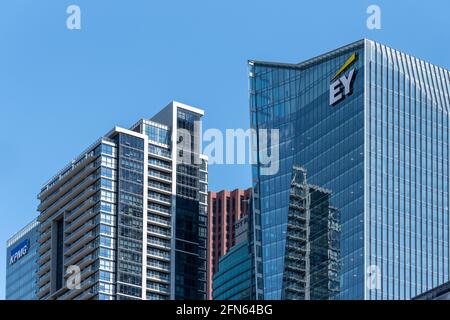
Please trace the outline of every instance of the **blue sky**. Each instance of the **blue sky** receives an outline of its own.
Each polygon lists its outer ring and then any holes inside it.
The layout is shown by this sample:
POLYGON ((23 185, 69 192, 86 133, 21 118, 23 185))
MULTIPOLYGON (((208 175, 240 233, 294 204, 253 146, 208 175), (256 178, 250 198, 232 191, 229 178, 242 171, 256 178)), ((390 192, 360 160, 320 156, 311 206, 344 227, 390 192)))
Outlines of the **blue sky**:
MULTIPOLYGON (((57 0, 6 0, 0 2, 0 146, 1 150, 0 167, 0 299, 4 298, 5 274, 5 243, 8 238, 36 216, 37 194, 42 184, 92 142, 116 125, 127 127, 142 117, 150 117, 172 99, 205 109, 204 128, 245 128, 249 127, 247 68, 247 59, 288 62, 295 63, 365 37, 376 40, 446 68, 450 68, 450 2, 446 0, 347 1, 219 0, 160 1, 136 0, 57 0), (66 27, 66 8, 71 4, 79 5, 82 13, 82 30, 69 31, 66 27), (368 30, 366 26, 366 9, 371 4, 378 4, 382 11, 382 30, 368 30)), ((216 165, 210 167, 210 190, 251 186, 249 167, 216 165)))

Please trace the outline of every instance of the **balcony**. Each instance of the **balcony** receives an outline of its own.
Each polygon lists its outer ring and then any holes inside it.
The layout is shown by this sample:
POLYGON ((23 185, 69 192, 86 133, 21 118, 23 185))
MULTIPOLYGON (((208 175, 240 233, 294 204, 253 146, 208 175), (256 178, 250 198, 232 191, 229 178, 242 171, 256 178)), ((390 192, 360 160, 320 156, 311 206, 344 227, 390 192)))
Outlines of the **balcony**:
POLYGON ((98 157, 95 156, 93 151, 91 151, 75 162, 74 161, 63 169, 55 176, 52 178, 53 182, 49 182, 45 187, 41 189, 41 193, 38 195, 38 199, 42 200, 54 193, 58 192, 58 189, 84 168, 98 157))
POLYGON ((160 230, 152 229, 150 225, 148 229, 147 227, 147 232, 152 235, 167 239, 171 239, 171 231, 169 230, 160 230))
POLYGON ((172 179, 170 175, 166 175, 154 170, 149 170, 148 172, 148 176, 154 179, 162 182, 166 182, 171 183, 172 181, 172 179))
POLYGON ((171 249, 171 247, 170 242, 168 242, 161 240, 157 240, 152 238, 148 238, 147 240, 147 244, 153 246, 154 246, 157 248, 167 249, 171 249))
POLYGON ((80 192, 74 197, 70 198, 69 196, 66 200, 68 200, 64 206, 59 206, 60 202, 57 202, 59 210, 54 210, 46 211, 39 215, 38 219, 41 223, 45 223, 45 221, 50 219, 52 216, 57 215, 63 212, 70 211, 76 209, 79 204, 80 204, 97 191, 100 189, 94 186, 91 186, 80 192))
POLYGON ((171 195, 172 194, 172 190, 171 186, 164 185, 160 183, 154 183, 156 182, 149 181, 148 184, 148 189, 154 191, 163 193, 167 195, 171 195))
POLYGON ((65 221, 69 223, 70 223, 96 204, 96 202, 93 198, 89 199, 84 202, 78 207, 73 210, 73 211, 66 213, 65 217, 65 221))
POLYGON ((148 256, 155 259, 159 259, 163 260, 167 262, 170 262, 170 255, 168 251, 166 256, 158 253, 152 252, 151 251, 148 247, 147 252, 147 256, 148 256))
POLYGON ((148 215, 148 221, 149 221, 154 224, 161 226, 167 227, 171 227, 171 223, 170 219, 168 220, 165 219, 158 216, 152 215, 148 215))
POLYGON ((41 255, 47 251, 50 250, 51 246, 51 239, 49 239, 44 242, 40 244, 38 251, 39 254, 41 255))
POLYGON ((86 245, 77 251, 74 252, 70 257, 66 258, 64 265, 67 267, 67 266, 77 264, 77 262, 84 258, 94 250, 97 248, 96 243, 92 242, 87 245, 86 245))
POLYGON ((49 271, 50 269, 51 261, 49 261, 45 263, 44 264, 39 266, 38 269, 37 274, 40 276, 49 271))
POLYGON ((93 219, 83 225, 82 225, 77 229, 73 231, 70 235, 66 237, 65 242, 65 244, 70 246, 84 235, 93 229, 98 225, 98 219, 93 219))
POLYGON ((93 287, 89 289, 84 291, 83 293, 75 297, 74 300, 88 300, 97 294, 99 292, 93 287))
POLYGON ((149 205, 148 203, 148 210, 152 213, 168 217, 170 217, 171 213, 171 209, 169 208, 164 207, 155 205, 155 204, 150 203, 149 205))
POLYGON ((160 285, 153 283, 148 283, 147 286, 147 291, 150 292, 167 295, 171 292, 169 292, 169 287, 165 285, 160 285))
POLYGON ((150 168, 159 170, 164 172, 171 173, 172 171, 172 164, 161 161, 154 159, 148 159, 148 167, 150 168))
POLYGON ((84 223, 95 216, 98 213, 92 208, 81 214, 71 222, 66 225, 65 229, 65 233, 68 234, 72 232, 82 225, 84 223))
POLYGON ((42 297, 46 295, 50 292, 50 283, 47 283, 46 285, 38 289, 37 294, 37 296, 40 300, 41 298, 42 297))
POLYGON ((41 233, 39 238, 38 241, 40 243, 42 243, 50 239, 52 230, 51 229, 50 227, 48 230, 43 233, 41 233))
MULTIPOLYGON (((82 281, 97 271, 97 268, 92 265, 85 267, 84 268, 78 265, 79 266, 81 271, 80 276, 80 280, 82 281)), ((70 276, 72 274, 67 274, 67 272, 64 276, 64 279, 67 280, 70 276)))
POLYGON ((65 250, 64 254, 65 256, 69 256, 73 254, 83 246, 94 239, 97 235, 97 234, 94 230, 82 236, 74 242, 68 245, 65 250))
POLYGON ((163 196, 159 194, 153 193, 149 193, 148 196, 148 198, 157 203, 163 204, 166 205, 171 205, 171 200, 166 197, 163 196))
POLYGON ((93 176, 89 176, 98 166, 94 163, 89 165, 82 171, 67 183, 60 188, 59 190, 49 197, 44 200, 38 207, 38 211, 42 212, 57 202, 64 198, 60 195, 70 195, 79 188, 82 188, 91 183, 95 180, 93 176))
POLYGON ((50 260, 51 256, 51 250, 49 250, 39 257, 38 262, 37 260, 38 265, 41 265, 50 260))
POLYGON ((50 282, 50 273, 47 273, 43 275, 44 276, 39 277, 37 284, 37 287, 41 287, 50 282))
POLYGON ((71 201, 70 201, 65 209, 67 211, 71 211, 75 209, 81 204, 88 198, 93 195, 93 194, 99 190, 99 187, 94 186, 90 186, 83 191, 75 198, 71 201))
POLYGON ((170 283, 170 277, 168 274, 157 272, 155 272, 155 274, 150 273, 152 272, 147 272, 147 279, 151 280, 152 281, 156 281, 164 283, 170 283))
POLYGON ((61 300, 71 300, 77 296, 78 295, 86 291, 89 291, 89 288, 93 286, 95 283, 94 279, 90 278, 85 279, 87 280, 82 281, 80 285, 80 289, 70 289, 56 299, 61 300))
POLYGON ((170 150, 168 150, 152 146, 153 145, 149 145, 148 152, 150 154, 159 158, 166 160, 171 161, 172 155, 170 150))
MULTIPOLYGON (((66 206, 72 206, 75 201, 74 200, 78 199, 85 191, 88 187, 90 185, 97 179, 91 176, 87 178, 82 182, 69 191, 63 196, 50 206, 44 210, 42 206, 38 207, 38 209, 41 213, 39 217, 40 221, 42 222, 49 218, 56 212, 57 212, 66 206)), ((67 210, 69 208, 64 208, 67 210)))
POLYGON ((77 265, 82 269, 91 264, 98 258, 98 253, 94 252, 94 253, 88 255, 84 257, 84 258, 77 262, 77 265))

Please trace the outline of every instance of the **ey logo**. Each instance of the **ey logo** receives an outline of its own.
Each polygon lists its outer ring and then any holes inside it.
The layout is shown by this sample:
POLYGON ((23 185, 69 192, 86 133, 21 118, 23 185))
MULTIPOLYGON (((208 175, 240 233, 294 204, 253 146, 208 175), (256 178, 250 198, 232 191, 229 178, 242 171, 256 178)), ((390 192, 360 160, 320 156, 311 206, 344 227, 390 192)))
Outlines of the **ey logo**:
POLYGON ((346 76, 345 72, 358 58, 357 54, 353 53, 349 58, 332 79, 332 82, 330 86, 330 105, 334 106, 341 101, 346 97, 352 94, 353 88, 353 83, 356 77, 357 72, 356 67, 350 70, 346 76))

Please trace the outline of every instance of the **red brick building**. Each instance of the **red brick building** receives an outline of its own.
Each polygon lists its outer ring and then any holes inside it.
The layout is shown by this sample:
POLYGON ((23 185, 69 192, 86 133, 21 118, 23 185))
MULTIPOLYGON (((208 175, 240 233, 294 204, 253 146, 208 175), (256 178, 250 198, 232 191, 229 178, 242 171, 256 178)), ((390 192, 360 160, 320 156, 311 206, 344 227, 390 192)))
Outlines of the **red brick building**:
POLYGON ((252 208, 250 207, 252 194, 252 187, 246 190, 238 189, 231 191, 224 190, 219 192, 208 192, 208 221, 209 225, 208 242, 208 264, 209 268, 208 281, 208 299, 212 299, 212 279, 214 274, 217 270, 219 258, 226 254, 231 247, 235 244, 235 223, 243 217, 251 212, 252 208))

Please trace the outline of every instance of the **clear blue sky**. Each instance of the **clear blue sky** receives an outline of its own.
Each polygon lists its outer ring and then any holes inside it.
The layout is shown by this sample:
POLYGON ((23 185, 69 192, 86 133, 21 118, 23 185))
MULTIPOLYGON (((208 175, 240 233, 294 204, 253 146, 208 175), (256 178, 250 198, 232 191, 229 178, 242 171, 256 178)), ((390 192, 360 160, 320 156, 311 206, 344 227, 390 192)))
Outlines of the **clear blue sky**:
MULTIPOLYGON (((10 236, 36 216, 36 195, 44 182, 92 142, 116 125, 128 127, 140 118, 151 116, 172 99, 206 109, 203 128, 245 128, 249 126, 247 70, 246 60, 253 59, 295 63, 365 37, 375 40, 450 69, 450 4, 449 0, 405 1, 342 1, 184 0, 180 1, 108 0, 5 0, 0 2, 0 149, 0 299, 4 297, 5 275, 5 243, 10 236), (82 31, 66 30, 66 7, 71 4, 80 5, 82 12, 82 31), (369 4, 379 4, 382 10, 382 30, 371 31, 366 28, 366 10, 369 4)), ((245 166, 211 166, 210 171, 210 190, 251 186, 250 169, 245 166)))

